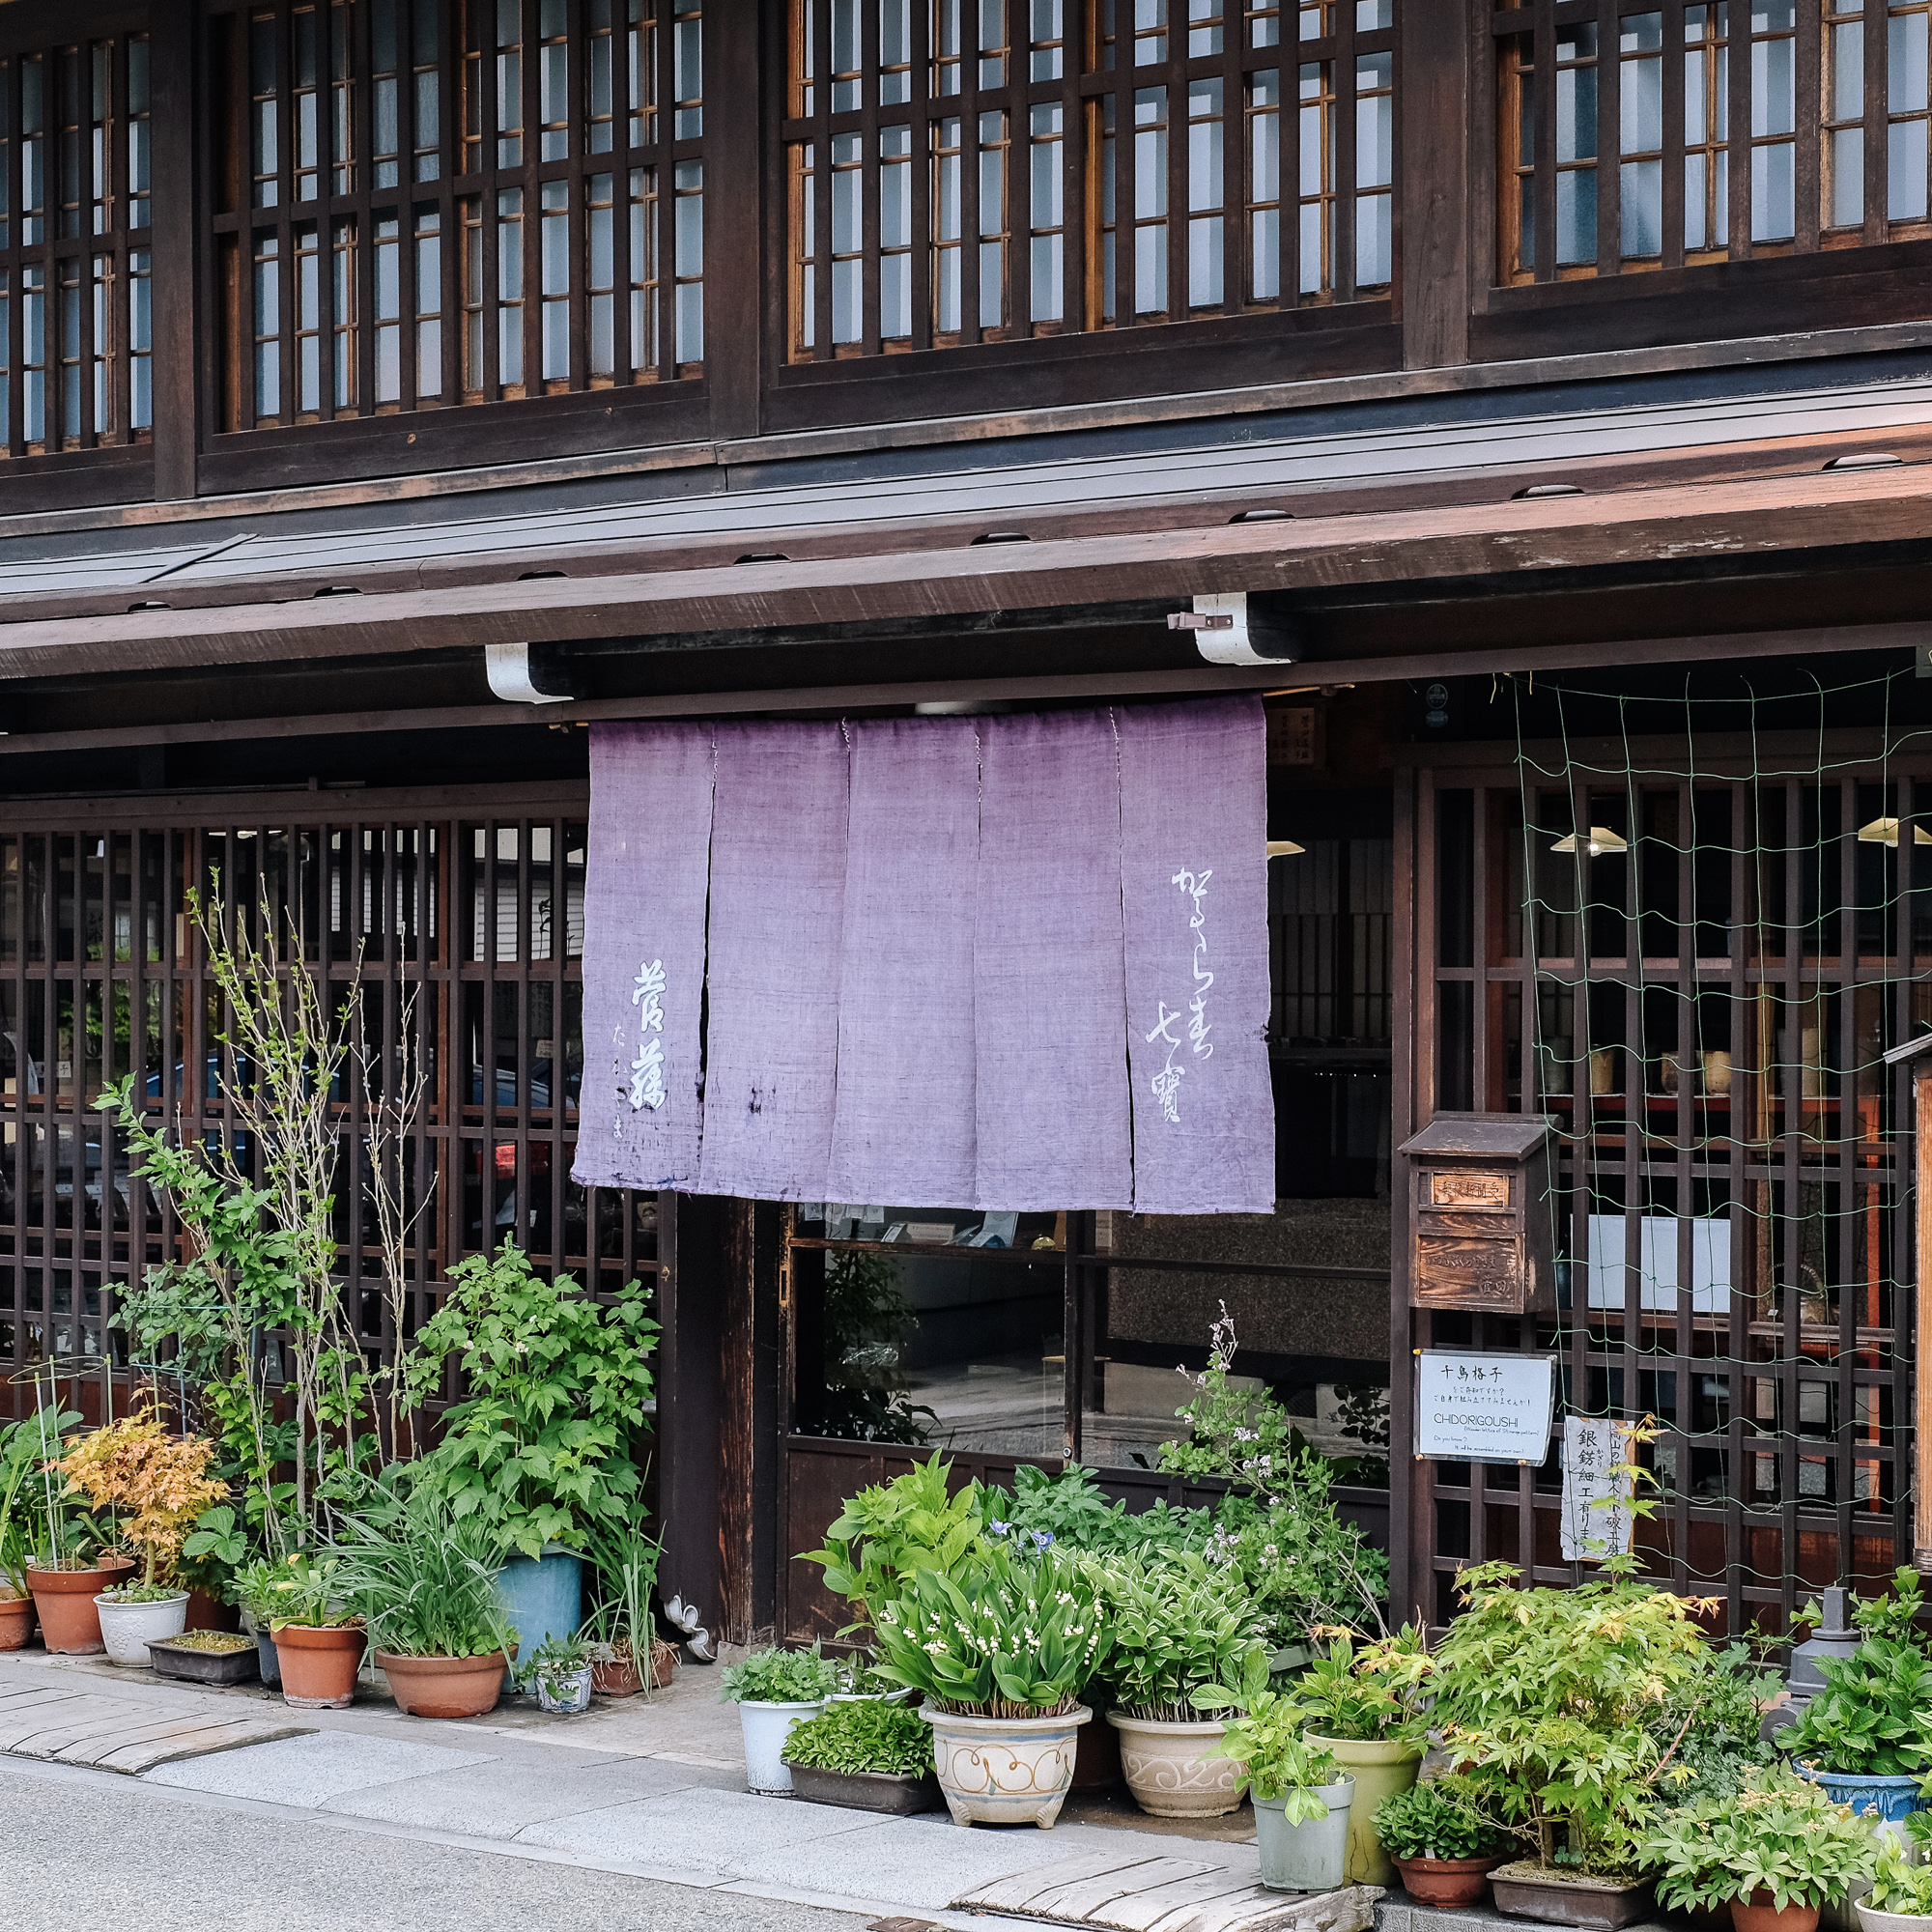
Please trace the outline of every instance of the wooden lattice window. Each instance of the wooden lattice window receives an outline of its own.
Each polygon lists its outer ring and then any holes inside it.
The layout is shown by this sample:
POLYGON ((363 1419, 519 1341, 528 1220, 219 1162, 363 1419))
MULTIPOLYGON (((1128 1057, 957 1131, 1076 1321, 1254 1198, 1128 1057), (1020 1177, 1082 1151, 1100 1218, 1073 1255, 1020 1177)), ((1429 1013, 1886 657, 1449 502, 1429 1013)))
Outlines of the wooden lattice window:
POLYGON ((1929 0, 1541 0, 1495 15, 1499 83, 1498 279, 1519 283, 1856 246, 1928 233, 1929 0))
POLYGON ((1220 0, 793 0, 783 136, 788 179, 788 356, 797 362, 1385 298, 1394 262, 1395 0, 1330 0, 1293 8, 1220 0))
POLYGON ((146 35, 125 35, 0 54, 0 456, 17 457, 147 441, 152 424, 149 44, 146 35))
POLYGON ((701 0, 272 0, 218 22, 218 94, 227 101, 216 233, 226 318, 221 426, 232 431, 643 384, 700 375, 703 356, 703 128, 701 0))

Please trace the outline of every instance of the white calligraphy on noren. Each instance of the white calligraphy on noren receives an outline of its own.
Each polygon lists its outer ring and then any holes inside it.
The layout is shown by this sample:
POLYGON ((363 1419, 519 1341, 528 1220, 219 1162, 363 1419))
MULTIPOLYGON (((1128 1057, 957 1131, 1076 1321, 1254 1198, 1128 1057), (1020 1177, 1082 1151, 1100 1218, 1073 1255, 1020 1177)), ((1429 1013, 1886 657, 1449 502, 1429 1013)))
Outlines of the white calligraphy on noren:
POLYGON ((1147 1042, 1165 1041, 1169 1049, 1165 1063, 1151 1080, 1151 1088, 1166 1121, 1179 1123, 1179 1086, 1187 1069, 1180 1060, 1183 1042, 1179 1029, 1185 1020, 1185 1040, 1196 1060, 1206 1060, 1213 1055, 1207 997, 1215 980, 1208 965, 1205 902, 1212 868, 1196 872, 1182 868, 1170 879, 1191 901, 1189 928, 1195 934, 1192 966, 1194 995, 1184 1009, 1172 1010, 1159 1001, 1157 1025, 1146 1035, 1147 1042))
POLYGON ((632 1000, 639 1009, 639 1053, 631 1065, 630 1102, 633 1110, 661 1108, 665 1100, 662 1036, 664 1017, 662 996, 666 989, 666 975, 661 958, 642 965, 635 982, 632 1000))

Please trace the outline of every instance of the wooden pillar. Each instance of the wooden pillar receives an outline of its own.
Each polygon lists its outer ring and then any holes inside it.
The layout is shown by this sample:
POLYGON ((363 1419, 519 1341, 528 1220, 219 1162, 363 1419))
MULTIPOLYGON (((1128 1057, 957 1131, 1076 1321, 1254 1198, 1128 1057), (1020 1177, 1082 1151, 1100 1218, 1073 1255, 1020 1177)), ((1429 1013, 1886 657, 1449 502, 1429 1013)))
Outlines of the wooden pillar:
POLYGON ((1413 1462, 1414 1421, 1413 1321, 1409 1310, 1408 1225, 1409 1159, 1394 1152, 1422 1125, 1416 1105, 1415 1052, 1417 918, 1415 886, 1415 772, 1405 769, 1395 775, 1391 986, 1393 1021, 1390 1209, 1391 1217, 1390 1359, 1390 1494, 1391 1618, 1396 1624, 1407 1620, 1421 1606, 1419 1621, 1427 1625, 1434 1605, 1423 1594, 1428 1583, 1427 1544, 1417 1526, 1416 1468, 1413 1462))
POLYGON ((1471 32, 1488 33, 1487 10, 1435 0, 1400 9, 1397 103, 1400 230, 1399 305, 1405 368, 1435 368, 1467 363, 1471 283, 1471 182, 1487 178, 1471 171, 1471 32), (1476 11, 1484 16, 1478 28, 1471 29, 1476 11))
POLYGON ((1918 1570, 1932 1575, 1932 1374, 1918 1367, 1917 1357, 1919 1345, 1932 1331, 1932 1062, 1922 1062, 1914 1068, 1915 1297, 1913 1332, 1907 1347, 1914 1365, 1913 1406, 1914 1563, 1918 1570))
POLYGON ((781 144, 764 138, 767 114, 781 112, 786 70, 784 9, 753 2, 708 11, 705 17, 706 216, 705 226, 706 329, 705 372, 713 436, 724 442, 757 435, 760 430, 766 315, 774 295, 783 299, 782 191, 767 195, 773 181, 782 181, 781 144), (779 228, 768 234, 767 207, 774 198, 779 228), (769 61, 760 58, 761 39, 770 45, 769 61))
POLYGON ((158 501, 180 500, 195 496, 200 388, 199 372, 210 318, 197 318, 201 258, 195 213, 207 204, 198 187, 195 138, 203 118, 196 71, 206 43, 200 9, 187 0, 154 0, 150 28, 152 162, 152 355, 154 493, 158 501))

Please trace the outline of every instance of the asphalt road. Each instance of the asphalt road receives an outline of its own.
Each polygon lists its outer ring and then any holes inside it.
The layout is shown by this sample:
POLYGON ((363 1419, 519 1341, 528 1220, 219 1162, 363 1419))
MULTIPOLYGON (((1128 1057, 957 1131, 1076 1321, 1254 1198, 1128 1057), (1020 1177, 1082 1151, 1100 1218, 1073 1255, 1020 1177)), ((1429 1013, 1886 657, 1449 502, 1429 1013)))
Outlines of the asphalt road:
POLYGON ((857 1932, 867 1921, 853 1915, 391 1835, 185 1801, 182 1795, 105 1774, 52 1776, 0 1760, 0 1932, 71 1932, 110 1923, 136 1932, 857 1932))

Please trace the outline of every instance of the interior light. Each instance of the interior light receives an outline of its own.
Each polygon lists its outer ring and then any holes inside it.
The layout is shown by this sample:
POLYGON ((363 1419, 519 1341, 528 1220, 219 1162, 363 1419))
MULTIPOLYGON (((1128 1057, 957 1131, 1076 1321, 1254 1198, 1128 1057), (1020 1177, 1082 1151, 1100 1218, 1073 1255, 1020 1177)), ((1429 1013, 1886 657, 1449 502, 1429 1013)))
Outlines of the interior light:
MULTIPOLYGON (((1856 835, 1859 842, 1874 843, 1896 848, 1900 841, 1900 820, 1894 816, 1885 816, 1874 820, 1861 827, 1856 835)), ((1921 826, 1913 826, 1913 844, 1923 846, 1932 845, 1932 832, 1921 826)))
MULTIPOLYGON (((1589 857, 1628 852, 1628 840, 1610 829, 1593 824, 1589 829, 1585 849, 1589 857)), ((1573 833, 1553 842, 1549 850, 1561 854, 1575 854, 1578 848, 1577 836, 1573 833)))

